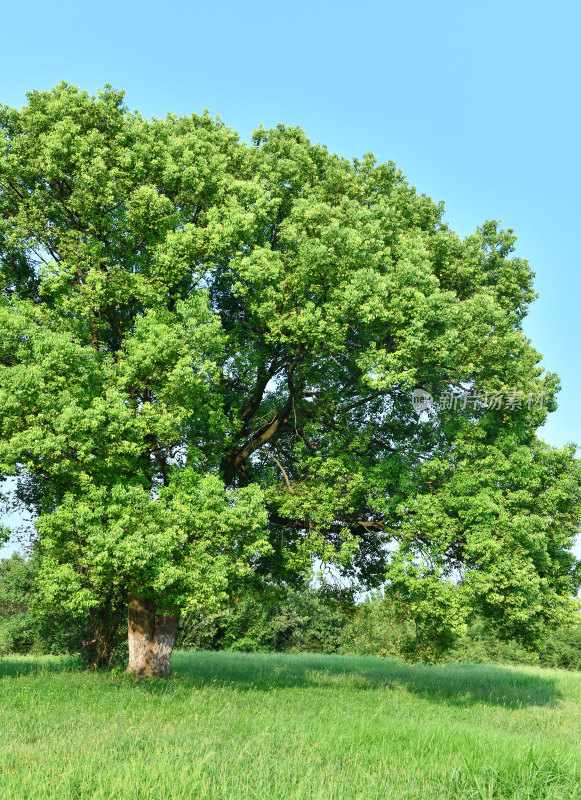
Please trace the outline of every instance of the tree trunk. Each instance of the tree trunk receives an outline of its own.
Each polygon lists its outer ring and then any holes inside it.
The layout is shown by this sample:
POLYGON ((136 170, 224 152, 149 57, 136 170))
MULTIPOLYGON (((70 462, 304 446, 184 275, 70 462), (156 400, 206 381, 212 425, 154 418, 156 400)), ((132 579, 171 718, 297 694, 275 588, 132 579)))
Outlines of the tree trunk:
POLYGON ((157 676, 166 677, 170 674, 172 653, 179 619, 179 614, 157 614, 155 600, 151 598, 142 598, 130 597, 128 611, 128 627, 129 661, 127 673, 142 677, 157 676))

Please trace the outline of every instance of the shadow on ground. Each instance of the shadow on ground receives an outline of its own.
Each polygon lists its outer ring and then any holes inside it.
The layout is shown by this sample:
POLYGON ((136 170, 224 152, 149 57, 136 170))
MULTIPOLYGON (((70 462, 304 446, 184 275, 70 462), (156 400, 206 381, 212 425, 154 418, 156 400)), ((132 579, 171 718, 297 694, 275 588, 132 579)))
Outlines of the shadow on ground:
POLYGON ((450 664, 443 666, 419 664, 409 666, 390 659, 379 659, 370 657, 264 654, 191 652, 174 654, 174 675, 199 687, 206 685, 235 687, 239 691, 269 691, 300 687, 332 692, 403 690, 431 701, 462 706, 481 704, 519 708, 526 706, 553 706, 562 698, 552 677, 513 667, 462 664, 450 664))
POLYGON ((74 656, 12 656, 0 657, 0 678, 9 677, 9 676, 16 677, 21 675, 53 673, 58 673, 74 671, 79 671, 82 667, 82 662, 74 656))
MULTIPOLYGON (((299 655, 220 652, 190 652, 175 652, 173 659, 173 676, 169 679, 136 680, 123 675, 115 676, 114 680, 131 682, 137 691, 161 695, 186 687, 196 689, 212 687, 251 692, 268 692, 299 688, 340 695, 347 691, 382 692, 393 690, 404 691, 432 702, 458 706, 485 705, 519 708, 530 706, 555 706, 562 697, 551 675, 515 667, 461 664, 448 664, 444 666, 418 664, 409 666, 390 659, 367 657, 303 654, 299 655)), ((81 662, 74 657, 51 657, 11 656, 0 660, 0 679, 34 674, 82 672, 81 662)))

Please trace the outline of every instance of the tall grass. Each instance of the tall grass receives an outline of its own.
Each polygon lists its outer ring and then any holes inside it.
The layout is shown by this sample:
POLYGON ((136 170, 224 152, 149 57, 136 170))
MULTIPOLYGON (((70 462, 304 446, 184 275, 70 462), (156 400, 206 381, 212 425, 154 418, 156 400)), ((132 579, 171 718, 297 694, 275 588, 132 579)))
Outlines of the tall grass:
POLYGON ((537 669, 458 665, 409 667, 369 657, 188 652, 175 654, 173 678, 136 682, 125 676, 80 672, 71 659, 11 657, 0 663, 0 797, 4 800, 82 800, 202 799, 359 800, 425 798, 549 800, 581 798, 581 674, 537 669))

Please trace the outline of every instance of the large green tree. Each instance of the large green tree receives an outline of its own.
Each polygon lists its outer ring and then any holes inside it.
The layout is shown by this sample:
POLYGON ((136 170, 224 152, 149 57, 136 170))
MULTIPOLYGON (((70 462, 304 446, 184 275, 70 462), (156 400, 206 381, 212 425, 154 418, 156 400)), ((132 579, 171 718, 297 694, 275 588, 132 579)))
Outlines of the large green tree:
POLYGON ((104 601, 129 607, 130 672, 167 675, 179 611, 217 608, 234 585, 251 575, 289 579, 318 559, 369 585, 384 582, 430 644, 423 656, 433 656, 476 608, 500 619, 507 629, 524 636, 570 615, 579 571, 569 548, 576 531, 580 479, 572 449, 554 450, 537 441, 535 431, 554 404, 559 381, 539 368, 540 358, 520 328, 534 294, 528 262, 513 256, 515 237, 491 221, 463 241, 442 221, 443 207, 415 191, 392 163, 378 165, 372 155, 350 162, 311 144, 299 128, 259 129, 247 146, 225 125, 207 115, 147 120, 123 106, 123 94, 108 87, 95 98, 64 83, 49 92, 31 92, 23 110, 0 108, 0 471, 20 475, 20 497, 37 512, 38 547, 42 555, 41 602, 90 613, 104 601), (498 408, 475 403, 437 403, 419 418, 409 395, 418 386, 440 399, 444 391, 519 392, 545 401, 498 408))

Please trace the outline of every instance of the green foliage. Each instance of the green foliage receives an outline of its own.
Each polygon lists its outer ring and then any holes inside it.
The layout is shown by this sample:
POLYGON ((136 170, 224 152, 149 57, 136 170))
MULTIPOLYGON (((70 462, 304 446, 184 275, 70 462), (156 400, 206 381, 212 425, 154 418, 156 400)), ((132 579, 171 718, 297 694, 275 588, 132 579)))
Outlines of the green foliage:
POLYGON ((297 590, 271 587, 269 591, 261 595, 249 591, 240 597, 221 613, 201 618, 195 615, 186 616, 182 621, 177 643, 179 647, 192 647, 204 649, 228 649, 253 652, 310 652, 329 653, 338 652, 341 641, 341 634, 353 610, 352 600, 345 594, 331 594, 324 589, 297 590))
POLYGON ((544 637, 538 644, 536 649, 527 648, 518 642, 500 637, 497 631, 484 620, 478 620, 470 626, 467 634, 459 639, 445 657, 447 661, 525 665, 538 665, 542 667, 581 671, 581 616, 575 625, 561 626, 553 630, 547 630, 544 637))
POLYGON ((413 512, 405 522, 400 548, 388 567, 388 592, 403 615, 424 631, 418 640, 430 643, 418 654, 429 657, 450 647, 455 637, 462 634, 472 611, 475 607, 507 635, 530 647, 548 626, 557 626, 573 619, 579 605, 572 595, 580 577, 579 564, 568 549, 578 528, 579 462, 574 461, 574 448, 555 449, 539 441, 519 442, 514 433, 500 432, 492 443, 482 430, 475 429, 457 443, 452 459, 433 461, 422 466, 426 487, 413 501, 413 512), (439 544, 429 551, 429 560, 418 561, 418 552, 426 552, 423 540, 425 536, 439 544), (451 460, 454 471, 443 480, 443 473, 451 470, 451 460))
POLYGON ((547 667, 581 671, 581 624, 572 627, 564 626, 550 633, 545 642, 539 657, 539 662, 542 666, 547 667))
POLYGON ((402 658, 405 651, 413 649, 410 645, 414 641, 415 627, 410 621, 401 618, 396 611, 393 602, 377 591, 369 595, 356 609, 352 618, 343 630, 340 645, 340 651, 347 654, 362 655, 373 655, 383 658, 402 658))
POLYGON ((63 82, 49 92, 31 92, 22 110, 0 107, 0 473, 19 477, 19 497, 38 515, 39 553, 38 607, 93 619, 94 662, 105 660, 129 594, 153 598, 160 610, 217 615, 250 578, 299 585, 316 559, 371 587, 385 584, 399 616, 417 632, 404 640, 407 658, 436 659, 461 634, 476 610, 528 645, 575 614, 571 598, 581 582, 580 568, 570 552, 581 506, 581 472, 572 447, 553 449, 538 441, 534 432, 554 407, 559 380, 540 366, 541 357, 522 331, 522 320, 534 295, 528 262, 513 256, 515 236, 490 220, 463 241, 443 223, 443 206, 416 192, 393 163, 377 164, 372 154, 349 162, 310 142, 300 129, 280 126, 256 132, 249 146, 208 114, 148 121, 125 107, 122 93, 108 86, 95 98, 63 82), (441 403, 419 421, 408 397, 416 385, 438 397, 446 389, 471 387, 483 392, 515 390, 547 396, 544 407, 446 409, 441 403))
POLYGON ((13 554, 12 558, 0 560, 0 653, 5 652, 21 653, 30 650, 34 641, 34 632, 31 626, 31 620, 27 614, 31 588, 33 569, 19 554, 13 554))
MULTIPOLYGON (((574 618, 576 624, 544 629, 541 637, 536 640, 533 646, 509 636, 503 626, 494 620, 478 617, 466 626, 465 632, 439 653, 441 662, 528 665, 535 665, 581 671, 581 615, 574 618)), ((394 603, 392 599, 379 593, 372 593, 357 608, 354 614, 346 622, 341 635, 340 651, 344 653, 384 657, 406 658, 410 652, 419 654, 429 648, 429 644, 421 639, 427 633, 422 627, 413 625, 408 616, 401 616, 399 604, 394 603)))
POLYGON ((113 606, 111 593, 103 593, 100 599, 101 604, 90 609, 90 611, 42 602, 41 582, 44 569, 41 558, 37 552, 27 559, 16 553, 9 559, 0 559, 0 653, 76 654, 86 665, 94 667, 110 667, 125 660, 127 655, 126 634, 126 610, 124 606, 113 606))
POLYGON ((250 570, 250 560, 265 543, 261 538, 264 522, 261 492, 255 485, 226 494, 220 479, 214 476, 200 476, 185 468, 152 500, 142 488, 116 484, 110 492, 90 485, 82 499, 66 493, 57 511, 42 518, 38 526, 43 552, 39 582, 44 602, 87 614, 107 592, 117 598, 127 589, 135 593, 145 585, 164 598, 169 607, 214 609, 212 605, 226 598, 225 591, 230 577, 240 577, 250 570), (84 570, 77 570, 79 563, 85 566, 84 570))
MULTIPOLYGON (((528 649, 518 642, 510 639, 501 638, 496 630, 483 620, 479 618, 469 626, 465 635, 459 638, 445 655, 446 661, 455 661, 465 663, 472 663, 537 665, 541 663, 538 650, 528 649)), ((550 636, 557 635, 555 630, 550 636)))

